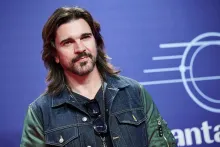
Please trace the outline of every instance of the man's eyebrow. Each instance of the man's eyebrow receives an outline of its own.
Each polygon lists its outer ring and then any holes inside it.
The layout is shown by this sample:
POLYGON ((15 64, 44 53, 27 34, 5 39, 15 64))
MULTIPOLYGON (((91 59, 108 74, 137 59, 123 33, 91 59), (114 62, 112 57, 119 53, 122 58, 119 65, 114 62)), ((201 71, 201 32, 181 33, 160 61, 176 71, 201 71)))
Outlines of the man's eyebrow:
POLYGON ((91 36, 92 36, 92 33, 84 33, 80 35, 82 36, 80 37, 91 36))
MULTIPOLYGON (((70 37, 69 36, 68 38, 61 40, 60 44, 62 44, 67 41, 74 41, 74 39, 70 37)), ((92 33, 84 33, 80 35, 80 38, 87 36, 92 36, 92 33)))
POLYGON ((60 45, 61 45, 68 41, 72 41, 75 40, 70 37, 67 38, 62 40, 61 39, 60 45))

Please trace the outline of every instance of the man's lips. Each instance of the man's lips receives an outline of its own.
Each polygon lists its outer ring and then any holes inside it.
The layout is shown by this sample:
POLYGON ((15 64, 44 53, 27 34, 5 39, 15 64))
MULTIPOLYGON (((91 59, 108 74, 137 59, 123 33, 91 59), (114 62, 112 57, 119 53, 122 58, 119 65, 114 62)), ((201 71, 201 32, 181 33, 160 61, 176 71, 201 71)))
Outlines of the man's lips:
POLYGON ((84 56, 80 58, 75 61, 76 62, 80 61, 89 57, 86 56, 84 56))
POLYGON ((77 57, 72 60, 72 63, 74 63, 81 60, 86 60, 87 58, 91 58, 92 60, 92 55, 88 53, 84 52, 82 52, 82 53, 77 56, 77 57))

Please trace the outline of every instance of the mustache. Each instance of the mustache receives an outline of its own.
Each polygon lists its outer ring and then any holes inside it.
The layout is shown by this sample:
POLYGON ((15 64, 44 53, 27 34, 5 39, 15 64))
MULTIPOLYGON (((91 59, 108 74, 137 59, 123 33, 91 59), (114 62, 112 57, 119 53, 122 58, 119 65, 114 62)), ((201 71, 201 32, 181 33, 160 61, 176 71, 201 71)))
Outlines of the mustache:
POLYGON ((92 59, 92 55, 89 53, 83 52, 79 54, 79 55, 72 59, 72 63, 74 63, 80 59, 80 58, 84 57, 88 57, 92 59))

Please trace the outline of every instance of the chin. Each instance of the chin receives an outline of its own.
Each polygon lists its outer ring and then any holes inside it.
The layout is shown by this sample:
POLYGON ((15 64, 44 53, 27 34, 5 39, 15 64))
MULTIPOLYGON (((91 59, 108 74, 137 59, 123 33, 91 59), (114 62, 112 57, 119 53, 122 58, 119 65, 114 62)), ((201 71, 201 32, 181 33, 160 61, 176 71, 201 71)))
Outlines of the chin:
POLYGON ((75 70, 74 70, 71 72, 79 76, 84 76, 90 74, 94 69, 94 67, 90 67, 92 66, 88 67, 80 67, 80 70, 79 68, 75 70))
POLYGON ((80 62, 79 64, 75 64, 71 69, 71 72, 76 75, 80 76, 84 76, 87 75, 93 71, 95 67, 95 63, 86 61, 87 62, 80 62))

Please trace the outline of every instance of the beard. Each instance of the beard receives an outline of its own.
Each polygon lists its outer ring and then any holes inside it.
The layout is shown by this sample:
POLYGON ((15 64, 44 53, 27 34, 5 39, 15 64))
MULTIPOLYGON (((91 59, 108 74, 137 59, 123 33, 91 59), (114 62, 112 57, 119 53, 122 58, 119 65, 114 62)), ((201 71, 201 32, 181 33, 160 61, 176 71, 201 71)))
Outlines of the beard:
POLYGON ((84 52, 83 52, 76 57, 71 60, 70 65, 68 69, 70 72, 74 74, 79 76, 83 76, 88 74, 93 71, 94 68, 96 63, 96 57, 92 56, 92 54, 84 52), (78 61, 83 57, 85 57, 89 59, 86 61, 80 61, 82 62, 78 61))

